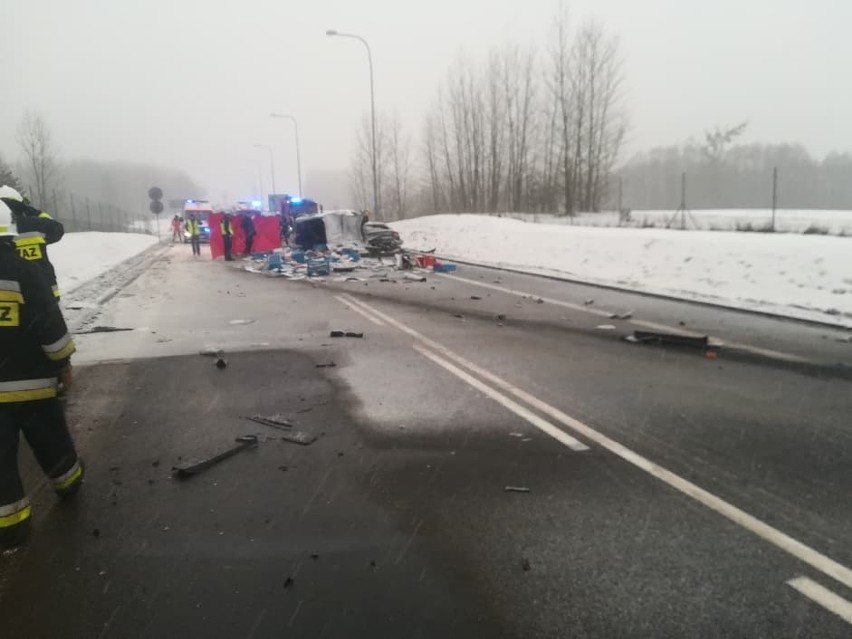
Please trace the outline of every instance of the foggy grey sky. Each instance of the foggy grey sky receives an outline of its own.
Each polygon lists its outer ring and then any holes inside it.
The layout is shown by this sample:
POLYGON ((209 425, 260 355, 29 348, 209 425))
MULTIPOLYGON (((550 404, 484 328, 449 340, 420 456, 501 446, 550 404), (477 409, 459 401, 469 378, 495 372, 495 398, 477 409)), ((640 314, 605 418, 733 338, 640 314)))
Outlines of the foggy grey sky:
MULTIPOLYGON (((346 168, 359 118, 370 109, 365 51, 357 41, 325 36, 326 28, 362 34, 372 44, 376 74, 377 109, 398 111, 412 134, 417 134, 441 78, 461 50, 480 57, 494 44, 536 42, 543 50, 557 2, 549 0, 248 0, 2 0, 4 28, 0 46, 5 82, 0 117, 0 153, 12 160, 18 153, 14 130, 25 108, 33 107, 47 118, 64 158, 127 159, 173 166, 187 171, 218 200, 226 193, 234 200, 246 197, 257 182, 258 161, 269 189, 268 156, 253 143, 274 144, 278 191, 296 192, 296 175, 290 123, 267 117, 273 111, 294 114, 301 126, 303 171, 346 168)), ((627 82, 626 104, 631 122, 628 153, 659 145, 677 143, 714 125, 750 120, 747 140, 801 142, 819 156, 832 149, 852 151, 852 37, 852 2, 845 0, 576 0, 568 4, 574 23, 593 16, 620 38, 627 82)))

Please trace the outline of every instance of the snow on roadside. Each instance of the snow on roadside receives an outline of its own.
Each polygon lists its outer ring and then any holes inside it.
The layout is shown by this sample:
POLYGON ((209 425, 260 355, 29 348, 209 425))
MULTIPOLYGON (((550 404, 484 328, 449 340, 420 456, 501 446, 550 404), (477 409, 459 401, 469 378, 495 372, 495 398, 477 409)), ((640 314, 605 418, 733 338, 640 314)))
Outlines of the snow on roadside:
POLYGON ((548 275, 559 275, 575 279, 801 318, 824 321, 852 327, 852 239, 827 236, 620 228, 600 228, 526 223, 518 220, 480 215, 437 215, 392 223, 409 249, 432 250, 445 257, 548 275))
MULTIPOLYGON (((672 210, 634 210, 631 214, 631 223, 621 224, 617 212, 580 213, 573 217, 534 213, 502 214, 503 216, 524 221, 549 224, 606 227, 624 226, 641 228, 649 225, 664 229, 668 223, 674 228, 679 228, 682 217, 672 210)), ((820 231, 814 234, 852 235, 852 210, 817 210, 779 209, 776 214, 776 228, 779 233, 803 233, 808 229, 820 231)), ((771 224, 771 211, 763 209, 708 209, 688 211, 683 220, 689 230, 735 231, 763 229, 771 224)))
POLYGON ((142 234, 96 232, 75 232, 66 234, 60 242, 49 246, 49 257, 55 268, 59 287, 63 295, 67 295, 77 287, 111 269, 128 259, 157 243, 156 237, 142 234))

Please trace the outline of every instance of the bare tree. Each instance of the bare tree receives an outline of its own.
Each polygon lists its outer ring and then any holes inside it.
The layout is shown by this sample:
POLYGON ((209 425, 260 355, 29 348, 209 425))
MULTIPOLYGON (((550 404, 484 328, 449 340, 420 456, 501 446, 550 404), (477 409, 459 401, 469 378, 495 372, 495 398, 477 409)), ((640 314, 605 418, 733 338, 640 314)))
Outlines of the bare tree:
POLYGON ((59 186, 60 175, 58 157, 49 128, 41 115, 33 111, 28 110, 24 115, 18 127, 18 140, 24 156, 25 174, 25 181, 37 205, 42 207, 47 206, 51 193, 59 186))
POLYGON ((0 156, 0 186, 7 185, 12 187, 18 190, 22 190, 23 188, 17 176, 10 166, 3 160, 2 156, 0 156))
POLYGON ((405 219, 407 210, 410 174, 410 141, 402 131, 402 127, 397 113, 393 114, 388 129, 387 143, 388 149, 388 173, 386 181, 388 194, 383 194, 382 200, 385 204, 385 212, 389 213, 386 219, 405 219))
POLYGON ((369 116, 364 116, 356 136, 356 143, 350 166, 349 180, 352 199, 358 209, 365 210, 369 208, 369 203, 373 201, 373 194, 371 140, 371 121, 369 116))

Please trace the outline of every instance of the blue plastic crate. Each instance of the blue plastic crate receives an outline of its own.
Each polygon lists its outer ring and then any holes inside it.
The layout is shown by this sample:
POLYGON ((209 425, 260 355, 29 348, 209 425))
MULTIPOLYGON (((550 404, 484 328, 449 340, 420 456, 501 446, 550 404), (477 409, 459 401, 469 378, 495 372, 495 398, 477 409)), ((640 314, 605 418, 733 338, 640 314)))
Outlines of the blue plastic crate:
POLYGON ((454 264, 435 264, 433 267, 433 272, 440 273, 449 273, 457 271, 457 266, 454 264))

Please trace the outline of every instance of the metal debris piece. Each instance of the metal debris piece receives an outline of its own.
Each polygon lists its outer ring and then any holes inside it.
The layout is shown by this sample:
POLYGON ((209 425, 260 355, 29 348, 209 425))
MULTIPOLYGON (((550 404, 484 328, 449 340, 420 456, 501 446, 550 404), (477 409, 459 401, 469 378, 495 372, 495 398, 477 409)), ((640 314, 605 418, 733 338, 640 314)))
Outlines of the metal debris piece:
POLYGON ((411 274, 405 274, 404 280, 409 281, 416 282, 420 282, 424 283, 427 282, 427 277, 423 276, 411 274))
POLYGON ((510 431, 509 436, 519 438, 521 438, 525 436, 521 433, 517 432, 511 432, 510 431))
POLYGON ((216 359, 215 365, 216 367, 221 370, 227 367, 228 363, 224 358, 220 357, 216 359))
POLYGON ((244 419, 260 424, 274 428, 290 430, 294 427, 294 424, 288 420, 283 416, 279 414, 268 416, 257 415, 249 416, 244 416, 244 419))
POLYGON ((589 305, 593 305, 595 302, 595 300, 593 299, 588 299, 584 301, 584 305, 589 306, 589 305))
POLYGON ((245 435, 235 439, 238 445, 233 447, 214 456, 200 461, 192 461, 176 466, 172 468, 172 476, 180 478, 187 478, 202 472, 223 460, 233 456, 240 452, 249 448, 253 448, 257 446, 258 442, 257 436, 253 435, 245 435))
POLYGON ((647 331, 638 331, 634 331, 634 336, 639 342, 646 343, 653 343, 684 346, 689 346, 707 349, 709 342, 709 336, 705 335, 688 335, 680 333, 671 333, 647 331))
POLYGON ((499 321, 505 321, 507 318, 508 317, 504 314, 498 314, 495 318, 499 321))
POLYGON ((81 331, 77 333, 78 335, 87 334, 101 333, 116 332, 133 331, 133 328, 127 328, 107 326, 97 326, 85 331, 81 331))
POLYGON ((529 493, 532 491, 528 487, 518 486, 505 486, 504 491, 505 492, 529 493))
POLYGON ((334 330, 330 332, 330 337, 335 338, 340 338, 344 337, 353 338, 364 338, 364 332, 343 331, 339 330, 334 330))
POLYGON ((281 439, 288 442, 306 446, 315 442, 317 438, 313 435, 302 431, 290 431, 292 432, 287 432, 282 435, 281 439))
POLYGON ((535 300, 537 304, 544 304, 544 300, 540 297, 535 300))
POLYGON ((230 325, 246 325, 254 323, 257 320, 251 319, 235 319, 230 321, 229 322, 230 325))
POLYGON ((596 326, 596 329, 603 330, 614 330, 617 328, 613 325, 609 324, 602 324, 596 326))
POLYGON ((472 295, 471 294, 470 299, 473 300, 477 301, 482 299, 482 296, 472 295))
POLYGON ((456 318, 463 319, 465 315, 458 313, 453 315, 456 318))
POLYGON ((523 571, 525 572, 529 572, 531 570, 531 566, 530 561, 526 558, 522 558, 521 566, 523 571))
POLYGON ((319 363, 314 366, 317 368, 332 368, 337 366, 335 362, 333 361, 329 361, 331 362, 323 363, 319 363))
POLYGON ((613 313, 609 315, 609 319, 626 320, 630 320, 633 316, 633 311, 628 311, 624 313, 613 313))

